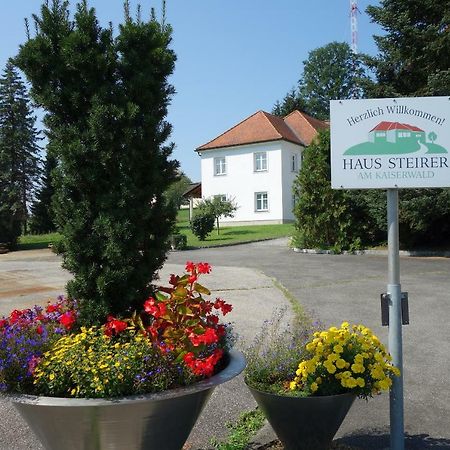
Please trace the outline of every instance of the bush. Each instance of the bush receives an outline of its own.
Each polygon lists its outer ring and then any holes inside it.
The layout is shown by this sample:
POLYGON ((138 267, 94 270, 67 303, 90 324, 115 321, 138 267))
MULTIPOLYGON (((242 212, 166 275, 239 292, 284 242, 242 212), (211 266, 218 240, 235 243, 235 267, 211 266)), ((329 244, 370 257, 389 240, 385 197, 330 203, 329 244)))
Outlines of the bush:
POLYGON ((169 159, 174 145, 167 142, 172 126, 166 121, 167 109, 174 90, 168 80, 174 69, 176 56, 170 48, 171 27, 152 16, 149 21, 128 17, 115 34, 110 27, 102 28, 99 24, 95 11, 84 2, 78 2, 74 16, 69 9, 69 1, 44 2, 40 16, 36 16, 36 35, 22 45, 16 61, 30 82, 34 99, 44 110, 49 139, 48 150, 59 161, 51 176, 55 191, 52 206, 64 246, 63 265, 73 276, 67 285, 68 294, 79 301, 80 322, 87 327, 103 322, 108 314, 125 315, 128 311, 139 308, 151 292, 151 284, 166 258, 172 226, 175 222, 176 210, 167 203, 164 193, 177 178, 178 161, 169 159))
POLYGON ((174 234, 170 236, 170 245, 172 250, 182 250, 186 248, 187 246, 187 236, 183 234, 174 234))
POLYGON ((215 216, 208 214, 199 214, 194 217, 191 223, 191 229, 193 233, 200 241, 204 241, 208 235, 212 232, 215 222, 215 216))

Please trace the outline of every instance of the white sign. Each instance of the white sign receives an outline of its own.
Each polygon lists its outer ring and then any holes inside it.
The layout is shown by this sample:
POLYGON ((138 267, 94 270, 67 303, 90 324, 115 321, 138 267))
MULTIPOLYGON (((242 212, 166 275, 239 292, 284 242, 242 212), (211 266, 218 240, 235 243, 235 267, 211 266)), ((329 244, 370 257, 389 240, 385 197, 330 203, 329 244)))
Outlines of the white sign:
POLYGON ((372 189, 432 187, 450 187, 450 97, 413 97, 409 98, 354 100, 332 100, 330 106, 331 132, 331 177, 332 187, 336 189, 372 189))

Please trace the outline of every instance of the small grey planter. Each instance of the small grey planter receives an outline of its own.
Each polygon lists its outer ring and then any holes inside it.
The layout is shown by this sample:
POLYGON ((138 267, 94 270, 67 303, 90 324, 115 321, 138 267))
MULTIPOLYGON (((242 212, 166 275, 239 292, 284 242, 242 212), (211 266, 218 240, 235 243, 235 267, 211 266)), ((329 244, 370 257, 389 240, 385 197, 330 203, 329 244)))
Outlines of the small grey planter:
POLYGON ((10 397, 15 407, 26 421, 47 450, 178 450, 182 448, 203 408, 206 404, 215 387, 230 380, 239 374, 245 368, 245 358, 239 351, 230 351, 229 356, 229 363, 222 371, 212 377, 190 386, 153 394, 113 399, 78 399, 17 395, 10 397))
POLYGON ((250 391, 286 450, 328 450, 334 437, 356 397, 352 394, 345 394, 330 396, 307 397, 303 398, 283 396, 260 391, 249 387, 250 391))

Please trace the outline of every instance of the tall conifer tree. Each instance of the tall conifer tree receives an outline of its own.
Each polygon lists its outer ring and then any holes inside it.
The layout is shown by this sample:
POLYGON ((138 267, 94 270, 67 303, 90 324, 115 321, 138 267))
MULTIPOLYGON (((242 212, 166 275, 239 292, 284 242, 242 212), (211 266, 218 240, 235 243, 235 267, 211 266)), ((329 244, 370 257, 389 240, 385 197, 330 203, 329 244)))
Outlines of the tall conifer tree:
POLYGON ((369 65, 374 69, 378 82, 372 86, 371 96, 381 97, 437 95, 450 95, 450 39, 449 22, 450 0, 381 0, 379 5, 367 7, 367 11, 372 20, 383 28, 385 34, 374 37, 379 50, 377 57, 368 58, 369 65))
POLYGON ((56 230, 52 202, 54 194, 54 189, 52 181, 53 177, 53 172, 56 168, 57 163, 55 157, 47 151, 42 177, 40 181, 40 186, 36 194, 36 198, 31 207, 31 211, 30 232, 37 234, 49 233, 56 230))
POLYGON ((54 206, 57 224, 63 235, 64 257, 63 264, 74 276, 67 286, 69 294, 80 301, 80 312, 85 323, 103 322, 107 313, 128 314, 130 310, 139 309, 151 290, 151 282, 162 265, 168 248, 168 239, 175 217, 175 209, 167 207, 163 193, 176 178, 177 162, 169 160, 173 145, 165 143, 172 129, 165 119, 170 98, 174 91, 168 80, 174 69, 175 56, 170 47, 171 27, 151 17, 149 21, 131 18, 129 8, 115 38, 112 27, 103 28, 99 25, 94 8, 88 7, 87 0, 77 4, 75 14, 71 20, 68 1, 54 0, 43 5, 39 16, 35 16, 37 34, 22 46, 17 59, 19 67, 25 72, 32 85, 31 93, 36 102, 46 110, 45 123, 48 130, 49 150, 58 160, 55 176, 56 199, 54 206))
POLYGON ((0 81, 0 215, 0 232, 4 237, 0 236, 0 240, 10 242, 11 247, 14 247, 23 226, 25 233, 27 228, 28 210, 27 204, 31 202, 35 186, 40 173, 39 158, 38 133, 35 127, 35 118, 32 113, 32 108, 25 85, 21 79, 12 61, 9 59, 0 81))

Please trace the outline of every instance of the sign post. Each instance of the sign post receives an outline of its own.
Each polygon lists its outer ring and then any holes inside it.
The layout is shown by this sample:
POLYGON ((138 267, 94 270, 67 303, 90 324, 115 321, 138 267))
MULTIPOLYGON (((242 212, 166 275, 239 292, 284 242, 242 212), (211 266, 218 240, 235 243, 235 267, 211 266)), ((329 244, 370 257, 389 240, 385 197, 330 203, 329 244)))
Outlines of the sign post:
POLYGON ((390 448, 394 450, 404 450, 404 422, 403 399, 403 366, 402 343, 402 321, 400 273, 399 248, 398 205, 398 189, 387 189, 387 195, 388 248, 388 279, 387 292, 390 298, 389 303, 389 327, 388 344, 390 353, 393 359, 393 363, 401 372, 399 377, 394 377, 392 386, 390 392, 390 423, 391 427, 390 442, 390 448))
POLYGON ((387 189, 388 261, 388 282, 387 286, 389 337, 389 350, 393 359, 393 364, 400 369, 401 375, 394 378, 390 393, 391 450, 404 450, 403 362, 402 339, 402 324, 408 323, 409 318, 402 317, 402 295, 400 281, 398 208, 398 188, 450 187, 450 97, 413 97, 411 98, 352 100, 334 100, 330 102, 331 136, 331 183, 333 189, 387 189))

